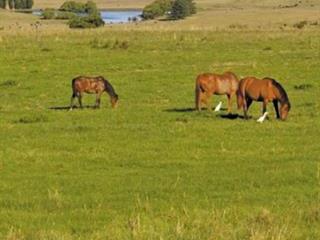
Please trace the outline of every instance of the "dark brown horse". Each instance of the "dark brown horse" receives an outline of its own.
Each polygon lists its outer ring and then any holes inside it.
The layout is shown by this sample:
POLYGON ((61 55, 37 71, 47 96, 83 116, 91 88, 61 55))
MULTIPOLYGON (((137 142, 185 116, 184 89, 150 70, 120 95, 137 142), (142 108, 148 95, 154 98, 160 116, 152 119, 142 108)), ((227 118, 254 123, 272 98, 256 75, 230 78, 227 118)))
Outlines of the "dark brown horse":
POLYGON ((196 79, 195 96, 195 102, 196 108, 199 112, 201 109, 201 103, 205 103, 207 105, 207 109, 211 111, 210 103, 210 99, 213 94, 218 95, 227 95, 228 101, 228 113, 231 113, 232 106, 231 105, 231 99, 236 93, 238 89, 238 78, 233 72, 227 72, 223 74, 218 74, 206 73, 198 75, 196 79))
POLYGON ((102 76, 94 77, 89 77, 81 76, 74 78, 72 81, 72 87, 73 93, 71 99, 70 111, 73 107, 74 98, 77 97, 79 102, 80 107, 82 108, 82 99, 83 93, 94 94, 96 94, 96 100, 95 107, 99 108, 100 104, 100 100, 102 93, 106 91, 109 94, 112 107, 112 108, 116 107, 117 102, 118 100, 118 96, 115 91, 111 84, 103 77, 102 76))
POLYGON ((241 80, 239 84, 239 89, 237 93, 238 105, 238 109, 243 108, 244 112, 244 116, 246 119, 248 118, 247 113, 249 108, 253 101, 258 101, 263 102, 262 109, 263 115, 266 111, 268 102, 273 102, 277 118, 283 120, 285 120, 287 117, 291 107, 288 96, 286 92, 282 86, 276 80, 269 78, 258 79, 254 77, 248 77, 241 80), (278 103, 280 103, 280 113, 279 110, 278 103))

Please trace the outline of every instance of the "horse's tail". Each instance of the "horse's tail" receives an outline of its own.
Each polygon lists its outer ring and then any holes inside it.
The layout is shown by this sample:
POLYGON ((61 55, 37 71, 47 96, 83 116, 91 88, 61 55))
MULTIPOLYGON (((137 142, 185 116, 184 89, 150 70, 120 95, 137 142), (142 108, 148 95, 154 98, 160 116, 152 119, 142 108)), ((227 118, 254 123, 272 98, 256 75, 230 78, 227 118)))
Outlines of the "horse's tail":
POLYGON ((245 89, 243 85, 244 85, 244 79, 240 81, 237 92, 236 91, 237 99, 237 103, 238 109, 239 111, 242 107, 243 109, 245 98, 245 89))
POLYGON ((80 77, 75 77, 77 78, 72 79, 72 86, 71 84, 73 92, 74 94, 76 92, 75 85, 76 80, 80 77))
POLYGON ((196 110, 200 111, 201 110, 200 107, 201 109, 200 103, 201 105, 201 98, 200 100, 201 96, 200 95, 202 90, 201 87, 199 79, 199 78, 198 76, 196 80, 195 91, 195 106, 196 110))

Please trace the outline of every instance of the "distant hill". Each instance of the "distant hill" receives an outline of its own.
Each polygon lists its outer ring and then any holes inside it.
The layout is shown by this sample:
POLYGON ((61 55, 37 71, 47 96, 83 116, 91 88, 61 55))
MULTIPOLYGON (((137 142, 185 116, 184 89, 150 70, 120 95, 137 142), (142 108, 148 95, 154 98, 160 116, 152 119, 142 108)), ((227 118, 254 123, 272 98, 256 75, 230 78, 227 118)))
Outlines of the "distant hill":
POLYGON ((293 7, 297 5, 300 6, 308 6, 312 5, 316 6, 320 6, 320 1, 318 0, 196 0, 196 1, 200 6, 219 5, 224 5, 245 6, 263 6, 276 7, 280 6, 285 7, 293 7))
MULTIPOLYGON (((320 6, 320 0, 196 0, 200 8, 219 6, 227 6, 244 7, 248 6, 257 7, 289 7, 287 8, 298 6, 309 6, 313 5, 316 6, 320 6)), ((142 8, 149 3, 154 0, 94 0, 97 4, 99 8, 142 8)), ((47 1, 39 0, 35 0, 34 8, 57 8, 66 0, 45 0, 47 1)), ((87 0, 78 0, 84 2, 87 0)))
MULTIPOLYGON (((99 8, 142 8, 149 3, 153 1, 151 0, 94 0, 92 1, 96 2, 99 8)), ((34 3, 34 8, 57 8, 66 0, 34 0, 35 4, 34 3)), ((77 0, 77 1, 81 2, 85 2, 88 0, 77 0)))

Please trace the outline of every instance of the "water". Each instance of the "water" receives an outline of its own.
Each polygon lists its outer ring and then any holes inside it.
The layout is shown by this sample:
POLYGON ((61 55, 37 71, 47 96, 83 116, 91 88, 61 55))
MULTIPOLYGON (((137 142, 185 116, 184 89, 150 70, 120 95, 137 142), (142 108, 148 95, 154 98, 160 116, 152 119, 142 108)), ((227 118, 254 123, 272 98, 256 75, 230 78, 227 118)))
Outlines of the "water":
MULTIPOLYGON (((142 12, 141 10, 103 10, 101 11, 100 11, 103 21, 108 24, 110 23, 114 24, 121 23, 125 23, 129 22, 129 19, 134 19, 134 17, 137 21, 141 21, 141 17, 139 16, 143 13, 142 12)), ((34 10, 33 13, 34 15, 41 16, 42 12, 41 10, 34 10)))
POLYGON ((136 18, 139 22, 141 19, 140 14, 141 16, 142 12, 143 11, 135 10, 127 10, 123 11, 119 10, 120 11, 101 11, 101 16, 105 23, 124 23, 128 22, 128 19, 131 18, 136 18))

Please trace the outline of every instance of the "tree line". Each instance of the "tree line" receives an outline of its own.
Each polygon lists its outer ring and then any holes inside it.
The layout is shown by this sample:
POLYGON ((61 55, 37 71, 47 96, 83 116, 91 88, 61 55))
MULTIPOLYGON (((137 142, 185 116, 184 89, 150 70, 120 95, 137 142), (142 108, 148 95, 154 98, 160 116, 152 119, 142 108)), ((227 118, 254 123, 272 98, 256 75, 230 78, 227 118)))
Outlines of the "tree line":
POLYGON ((33 5, 33 0, 0 0, 0 8, 7 9, 31 9, 33 5))

